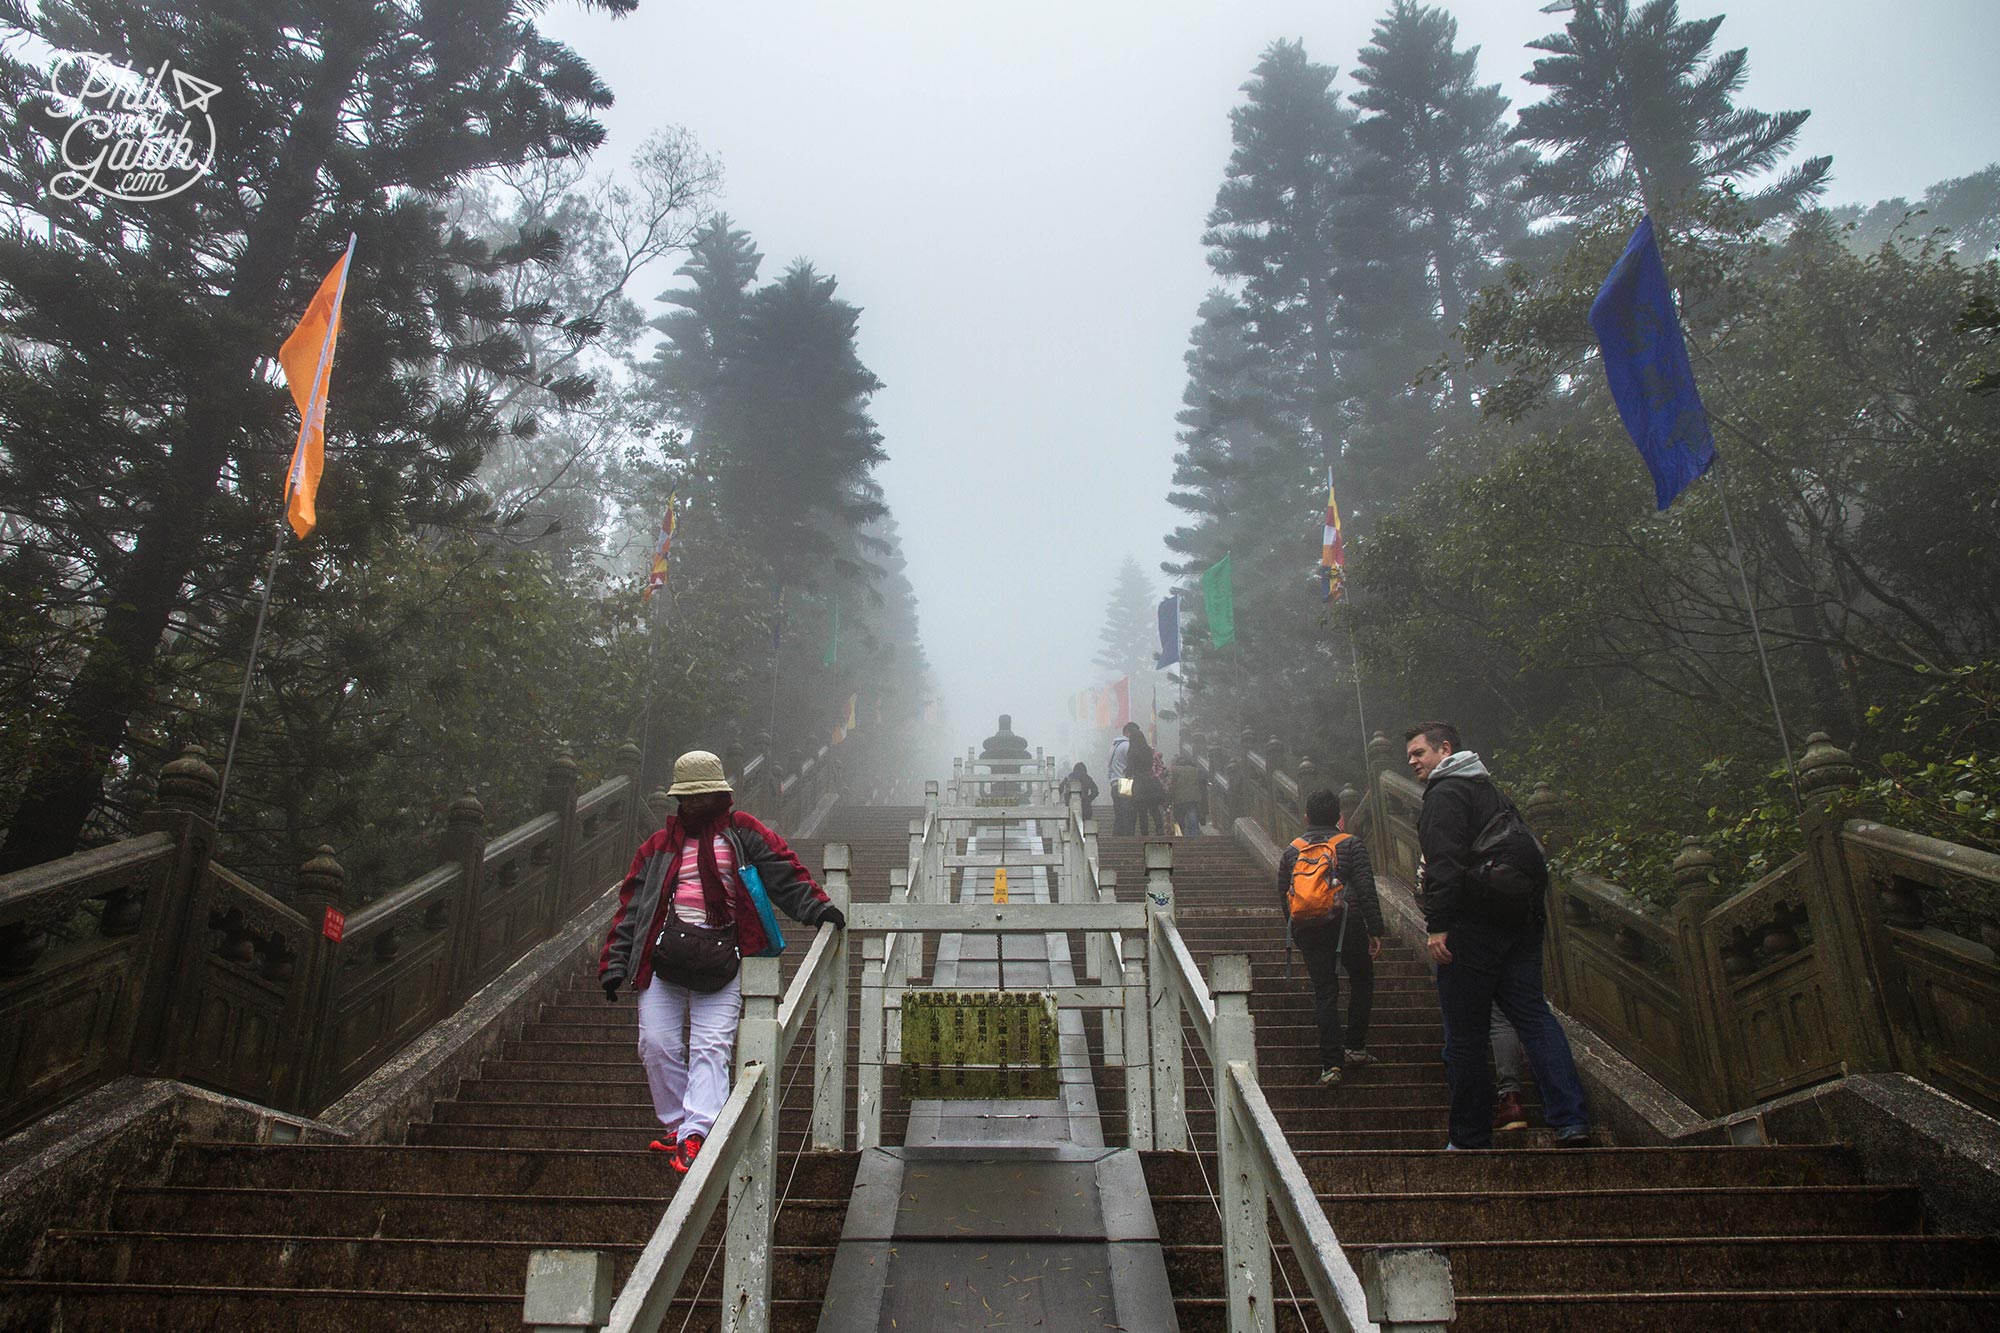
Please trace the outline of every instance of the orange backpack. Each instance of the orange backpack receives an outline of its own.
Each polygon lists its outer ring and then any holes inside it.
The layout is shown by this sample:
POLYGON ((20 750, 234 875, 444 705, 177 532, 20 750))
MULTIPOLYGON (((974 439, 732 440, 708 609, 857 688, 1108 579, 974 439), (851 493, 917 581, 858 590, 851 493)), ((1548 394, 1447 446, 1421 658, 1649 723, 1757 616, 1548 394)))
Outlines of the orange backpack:
POLYGON ((1336 857, 1338 845, 1352 834, 1338 833, 1325 842, 1309 842, 1303 837, 1294 840, 1291 845, 1297 854, 1293 865, 1287 899, 1290 918, 1295 922, 1322 921, 1343 908, 1344 885, 1338 874, 1336 857))

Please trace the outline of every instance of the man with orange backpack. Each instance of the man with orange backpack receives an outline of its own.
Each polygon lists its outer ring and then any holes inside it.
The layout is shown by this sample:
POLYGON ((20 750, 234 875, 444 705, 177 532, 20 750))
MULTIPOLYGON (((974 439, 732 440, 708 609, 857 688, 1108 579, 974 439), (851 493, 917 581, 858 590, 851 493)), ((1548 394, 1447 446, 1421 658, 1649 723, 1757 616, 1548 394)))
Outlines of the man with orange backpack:
POLYGON ((1373 964, 1380 952, 1384 928, 1370 862, 1362 840, 1342 831, 1339 798, 1327 789, 1310 792, 1305 801, 1305 831, 1281 855, 1278 873, 1279 891, 1292 933, 1313 983, 1321 1056, 1320 1086, 1333 1088, 1341 1082, 1344 1067, 1370 1063, 1366 1042, 1373 997, 1373 964), (1344 1035, 1341 1026, 1337 975, 1344 961, 1351 982, 1350 1011, 1344 1035))

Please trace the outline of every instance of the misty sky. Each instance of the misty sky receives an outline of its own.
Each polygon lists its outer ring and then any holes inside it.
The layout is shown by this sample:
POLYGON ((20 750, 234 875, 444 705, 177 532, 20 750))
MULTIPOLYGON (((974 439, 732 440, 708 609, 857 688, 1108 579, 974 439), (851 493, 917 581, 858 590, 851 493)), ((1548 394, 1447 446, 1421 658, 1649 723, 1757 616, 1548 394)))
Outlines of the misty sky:
MULTIPOLYGON (((1387 3, 1117 0, 972 5, 958 0, 749 0, 697 5, 648 1, 624 20, 557 5, 543 16, 547 32, 576 46, 618 95, 601 164, 621 160, 652 127, 684 124, 725 164, 724 207, 764 251, 766 279, 800 256, 839 278, 841 295, 862 308, 861 355, 887 386, 872 402, 891 460, 879 474, 902 530, 929 655, 941 680, 956 747, 985 736, 1002 710, 1031 741, 1059 747, 1065 698, 1097 680, 1090 663, 1115 567, 1133 554, 1154 578, 1178 512, 1166 503, 1187 336, 1211 279, 1198 238, 1230 151, 1227 116, 1262 49, 1277 38, 1304 39, 1309 56, 1347 73, 1387 3)), ((1829 202, 1871 202, 1977 169, 2000 155, 2000 5, 1993 0, 1683 1, 1683 18, 1726 12, 1716 49, 1750 48, 1748 107, 1811 110, 1797 153, 1835 156, 1829 202)), ((1533 100, 1525 42, 1561 26, 1528 0, 1460 0, 1460 42, 1481 44, 1481 77, 1503 83, 1517 106, 1533 100)), ((673 283, 669 272, 645 275, 634 295, 645 301, 673 283)))

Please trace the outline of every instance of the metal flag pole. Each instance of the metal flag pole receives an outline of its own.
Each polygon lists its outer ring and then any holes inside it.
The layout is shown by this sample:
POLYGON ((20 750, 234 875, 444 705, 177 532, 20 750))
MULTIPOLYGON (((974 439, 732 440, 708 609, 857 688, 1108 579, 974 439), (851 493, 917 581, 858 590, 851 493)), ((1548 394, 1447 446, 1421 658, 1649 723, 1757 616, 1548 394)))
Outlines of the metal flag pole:
POLYGON ((1712 469, 1733 557, 1739 576, 1758 658, 1785 758, 1788 778, 1796 809, 1803 817, 1803 805, 1793 753, 1761 630, 1756 598, 1747 577, 1747 570, 1728 500, 1728 488, 1723 478, 1723 461, 1718 451, 1712 469))
POLYGON ((267 565, 253 634, 218 786, 218 793, 213 822, 219 827, 233 767, 233 759, 238 743, 241 725, 250 693, 274 582, 288 524, 282 515, 278 522, 274 542, 267 565))
MULTIPOLYGON (((357 235, 351 231, 340 266, 326 332, 315 366, 314 377, 286 481, 284 497, 287 506, 296 487, 302 484, 307 441, 316 423, 323 423, 326 405, 325 388, 357 235)), ((284 536, 289 525, 287 516, 281 513, 267 568, 246 667, 220 777, 213 823, 220 827, 243 716, 246 710, 284 536)))

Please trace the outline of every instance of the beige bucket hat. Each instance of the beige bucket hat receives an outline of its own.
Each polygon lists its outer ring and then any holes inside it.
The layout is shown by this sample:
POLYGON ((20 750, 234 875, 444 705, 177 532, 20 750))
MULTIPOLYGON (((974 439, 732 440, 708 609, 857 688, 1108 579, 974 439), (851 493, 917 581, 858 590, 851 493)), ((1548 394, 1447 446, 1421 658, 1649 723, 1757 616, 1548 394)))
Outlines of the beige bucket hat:
POLYGON ((698 750, 685 753, 678 757, 674 765, 673 782, 667 794, 675 797, 713 793, 734 793, 717 754, 698 750))

